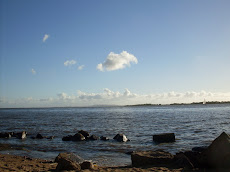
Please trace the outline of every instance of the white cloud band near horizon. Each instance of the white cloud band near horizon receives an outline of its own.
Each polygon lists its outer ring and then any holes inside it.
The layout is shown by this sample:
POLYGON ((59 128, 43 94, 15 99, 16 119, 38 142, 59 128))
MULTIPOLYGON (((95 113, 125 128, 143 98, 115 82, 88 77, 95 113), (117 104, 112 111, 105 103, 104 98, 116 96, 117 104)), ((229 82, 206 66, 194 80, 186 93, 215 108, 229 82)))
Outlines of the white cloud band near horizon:
POLYGON ((114 52, 110 52, 105 61, 104 62, 97 65, 97 69, 100 71, 112 71, 121 69, 126 68, 126 67, 131 65, 131 63, 133 63, 137 64, 138 62, 137 58, 132 54, 131 54, 126 51, 123 51, 119 54, 115 54, 114 52))
POLYGON ((64 66, 71 66, 76 64, 78 62, 74 60, 68 60, 64 62, 64 66))
POLYGON ((50 36, 51 35, 45 34, 43 38, 43 42, 47 42, 46 41, 50 36))
POLYGON ((230 92, 223 93, 200 91, 199 92, 191 91, 183 92, 183 93, 171 91, 172 92, 153 94, 139 94, 131 92, 129 89, 125 89, 123 92, 117 91, 113 91, 107 88, 106 87, 103 92, 93 93, 89 93, 81 91, 77 91, 77 92, 70 95, 64 92, 60 93, 53 97, 48 97, 36 98, 30 97, 18 99, 10 99, 10 100, 5 97, 0 97, 0 108, 23 107, 56 107, 71 106, 75 107, 82 106, 105 105, 125 105, 144 104, 148 103, 153 104, 163 104, 180 103, 184 103, 201 102, 205 99, 207 101, 230 101, 230 92))

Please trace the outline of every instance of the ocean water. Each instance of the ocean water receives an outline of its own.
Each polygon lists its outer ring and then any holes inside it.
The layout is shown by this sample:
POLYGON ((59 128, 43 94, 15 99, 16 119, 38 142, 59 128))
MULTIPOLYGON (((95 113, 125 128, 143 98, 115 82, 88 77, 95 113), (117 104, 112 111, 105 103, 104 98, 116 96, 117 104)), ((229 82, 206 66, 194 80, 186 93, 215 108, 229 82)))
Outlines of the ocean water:
POLYGON ((26 130, 28 134, 28 139, 22 140, 13 138, 7 139, 0 139, 0 143, 6 143, 25 148, 22 150, 12 150, 0 152, 33 157, 53 160, 61 152, 72 152, 88 160, 92 160, 98 164, 111 166, 116 165, 127 165, 131 163, 130 155, 127 155, 126 152, 139 150, 148 150, 163 149, 172 153, 188 150, 196 146, 207 146, 218 136, 224 131, 230 134, 230 104, 223 105, 195 105, 163 106, 123 107, 102 107, 80 108, 50 108, 28 109, 0 109, 0 132, 8 132, 13 131, 18 132, 26 130), (73 135, 79 130, 85 130, 92 134, 99 136, 105 136, 111 139, 108 141, 84 141, 80 142, 62 141, 62 136, 73 135), (152 140, 152 135, 166 132, 174 132, 176 137, 176 142, 164 144, 155 144, 152 140), (122 133, 126 135, 130 142, 123 143, 117 142, 112 139, 118 133, 122 133), (42 139, 30 139, 38 133, 47 136, 55 136, 54 140, 42 139))

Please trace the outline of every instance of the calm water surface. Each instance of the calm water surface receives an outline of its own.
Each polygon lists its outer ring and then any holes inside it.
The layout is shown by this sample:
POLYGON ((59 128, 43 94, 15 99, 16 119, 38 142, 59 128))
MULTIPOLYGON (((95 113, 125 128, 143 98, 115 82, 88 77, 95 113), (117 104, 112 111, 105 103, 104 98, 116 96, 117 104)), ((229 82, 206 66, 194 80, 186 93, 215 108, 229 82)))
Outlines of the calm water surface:
POLYGON ((24 155, 32 157, 48 159, 53 159, 61 152, 74 152, 85 159, 89 159, 94 161, 101 165, 126 165, 131 163, 130 155, 124 153, 135 150, 146 150, 162 148, 172 153, 185 150, 193 148, 191 147, 208 145, 214 139, 224 131, 230 134, 230 105, 182 105, 180 106, 127 107, 86 108, 61 108, 27 109, 0 109, 0 132, 19 131, 26 130, 29 134, 27 139, 23 140, 13 139, 0 139, 0 143, 7 143, 24 147, 26 151, 18 150, 1 152, 6 153, 24 155), (66 142, 62 141, 62 137, 73 134, 82 129, 98 136, 106 136, 111 139, 108 141, 100 141, 66 142), (155 145, 152 140, 152 134, 174 132, 176 136, 176 142, 174 143, 155 145), (123 133, 132 141, 125 143, 121 143, 117 142, 112 139, 118 133, 123 133), (37 133, 47 136, 55 136, 54 140, 42 139, 43 140, 30 139, 31 136, 36 136, 37 133))

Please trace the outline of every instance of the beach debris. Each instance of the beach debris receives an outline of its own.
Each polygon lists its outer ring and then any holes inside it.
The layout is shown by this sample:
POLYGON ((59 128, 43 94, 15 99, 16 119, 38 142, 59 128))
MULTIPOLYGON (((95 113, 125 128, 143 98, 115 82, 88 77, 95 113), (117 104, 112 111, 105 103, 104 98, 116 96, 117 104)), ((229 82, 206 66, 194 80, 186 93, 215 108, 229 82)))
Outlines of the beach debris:
POLYGON ((81 165, 80 165, 83 161, 84 163, 84 159, 83 159, 80 157, 72 153, 64 152, 66 153, 59 153, 59 155, 55 158, 55 162, 58 163, 57 168, 56 166, 56 171, 71 170, 80 171, 81 169, 81 165))
POLYGON ((123 134, 117 134, 113 139, 118 141, 119 142, 127 142, 128 141, 127 137, 123 134))
POLYGON ((175 134, 173 133, 161 133, 163 134, 159 134, 153 135, 153 141, 157 143, 164 143, 175 142, 175 134))
POLYGON ((158 150, 154 151, 143 151, 135 152, 131 154, 132 166, 135 167, 147 166, 149 165, 154 166, 158 166, 162 165, 165 166, 171 163, 173 163, 174 156, 171 153, 163 151, 164 150, 158 150))
POLYGON ((107 141, 109 140, 109 138, 102 136, 101 135, 100 140, 107 141))
POLYGON ((91 135, 89 138, 89 140, 94 140, 92 141, 96 140, 99 140, 99 137, 95 135, 91 135))
POLYGON ((202 166, 209 168, 225 168, 230 169, 230 139, 229 135, 224 132, 222 134, 213 141, 207 149, 202 152, 199 158, 199 161, 202 166))

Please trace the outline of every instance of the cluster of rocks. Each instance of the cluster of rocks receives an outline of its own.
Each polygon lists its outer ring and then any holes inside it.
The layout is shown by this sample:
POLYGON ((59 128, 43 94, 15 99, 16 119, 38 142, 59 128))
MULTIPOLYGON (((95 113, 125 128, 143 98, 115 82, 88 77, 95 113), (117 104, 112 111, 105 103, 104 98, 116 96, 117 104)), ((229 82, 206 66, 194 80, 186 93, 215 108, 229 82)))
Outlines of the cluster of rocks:
POLYGON ((50 139, 54 139, 54 136, 42 136, 39 132, 36 136, 36 137, 33 136, 30 138, 35 139, 45 139, 43 138, 50 139))
POLYGON ((20 139, 25 139, 27 136, 27 132, 25 131, 21 131, 23 132, 16 132, 18 133, 14 132, 8 132, 0 133, 0 138, 9 138, 14 137, 20 139))
POLYGON ((61 153, 56 157, 55 162, 58 163, 57 168, 56 166, 56 171, 64 171, 62 170, 68 171, 70 170, 79 171, 87 169, 91 169, 92 170, 96 168, 96 165, 94 164, 90 161, 86 161, 80 157, 72 153, 61 153))
MULTIPOLYGON (((104 136, 99 137, 95 135, 90 135, 89 132, 82 130, 78 131, 75 135, 71 135, 65 136, 61 139, 64 141, 78 141, 91 140, 95 141, 93 140, 101 140, 105 141, 109 140, 109 138, 104 136)), ((117 134, 113 139, 119 142, 126 142, 130 140, 128 139, 127 138, 127 137, 123 134, 117 134)))
POLYGON ((151 166, 178 167, 188 169, 192 169, 196 168, 201 169, 217 169, 221 171, 222 170, 226 171, 226 169, 230 170, 230 139, 229 135, 224 132, 219 136, 207 147, 196 147, 189 151, 176 153, 176 155, 172 155, 171 153, 163 151, 164 150, 150 151, 146 151, 134 152, 131 154, 132 166, 136 167, 151 166))

